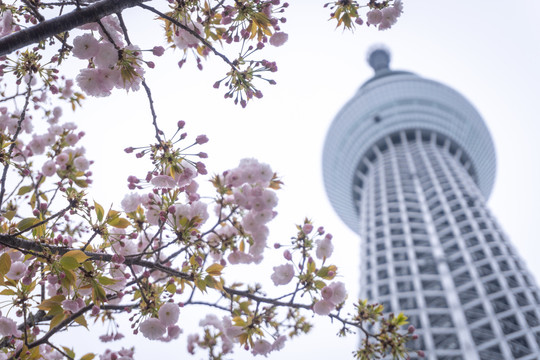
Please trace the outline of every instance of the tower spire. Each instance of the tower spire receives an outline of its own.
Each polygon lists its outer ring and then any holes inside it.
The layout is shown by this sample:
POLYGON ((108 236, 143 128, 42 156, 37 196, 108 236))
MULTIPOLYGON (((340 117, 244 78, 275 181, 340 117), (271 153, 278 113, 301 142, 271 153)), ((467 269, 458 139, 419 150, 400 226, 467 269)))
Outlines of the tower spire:
POLYGON ((372 67, 376 74, 382 72, 380 71, 389 70, 389 66, 391 58, 390 53, 387 49, 381 48, 377 48, 369 53, 368 58, 368 64, 372 67))

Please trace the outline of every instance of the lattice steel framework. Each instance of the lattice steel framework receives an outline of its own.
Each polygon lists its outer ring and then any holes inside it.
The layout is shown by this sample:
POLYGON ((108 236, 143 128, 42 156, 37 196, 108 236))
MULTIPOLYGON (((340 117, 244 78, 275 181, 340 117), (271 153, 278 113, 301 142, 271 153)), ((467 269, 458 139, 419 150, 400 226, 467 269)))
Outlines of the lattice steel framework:
POLYGON ((336 119, 330 130, 325 147, 324 164, 325 182, 332 204, 350 227, 352 215, 357 219, 355 229, 362 239, 361 297, 383 303, 388 311, 404 311, 418 330, 419 340, 410 346, 425 350, 427 360, 475 360, 540 359, 540 341, 539 292, 534 282, 486 206, 485 197, 489 196, 494 174, 494 154, 484 154, 456 135, 467 135, 456 126, 449 131, 443 129, 444 122, 456 117, 466 127, 474 122, 484 148, 493 151, 491 140, 480 117, 463 98, 443 85, 403 72, 394 72, 379 66, 375 77, 366 83, 336 119), (341 170, 336 165, 342 157, 352 157, 348 151, 361 150, 356 165, 344 162, 340 166, 354 168, 341 170), (367 138, 349 140, 355 125, 379 136, 367 138), (358 107, 370 95, 380 103, 358 107), (349 180, 339 178, 348 172, 353 174, 349 180), (349 199, 343 204, 345 197, 347 182, 349 189, 349 199), (425 91, 426 84, 437 91, 425 91), (332 189, 341 180, 342 188, 332 189), (407 107, 407 116, 399 110, 407 107), (440 95, 447 100, 436 100, 440 95), (409 90, 401 93, 400 87, 409 90))

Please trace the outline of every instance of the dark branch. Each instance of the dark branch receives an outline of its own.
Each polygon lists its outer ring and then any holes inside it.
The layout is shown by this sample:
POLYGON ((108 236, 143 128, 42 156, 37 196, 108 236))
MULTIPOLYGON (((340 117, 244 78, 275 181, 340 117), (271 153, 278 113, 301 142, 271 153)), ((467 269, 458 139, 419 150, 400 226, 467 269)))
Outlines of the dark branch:
MULTIPOLYGON (((42 253, 46 252, 58 255, 62 255, 72 250, 78 250, 73 248, 53 246, 23 239, 10 235, 0 234, 0 244, 13 249, 32 251, 35 253, 42 253)), ((154 262, 140 259, 137 257, 126 257, 124 264, 127 265, 138 265, 146 268, 160 271, 176 277, 188 280, 193 281, 193 276, 154 262)), ((98 253, 85 251, 84 253, 92 260, 112 262, 113 255, 102 253, 98 253)))
POLYGON ((148 0, 103 0, 84 8, 80 8, 66 14, 42 22, 36 25, 0 39, 0 56, 6 55, 14 51, 35 43, 39 42, 57 34, 65 32, 88 23, 95 22, 100 19, 111 14, 120 12, 125 9, 139 5, 148 0))

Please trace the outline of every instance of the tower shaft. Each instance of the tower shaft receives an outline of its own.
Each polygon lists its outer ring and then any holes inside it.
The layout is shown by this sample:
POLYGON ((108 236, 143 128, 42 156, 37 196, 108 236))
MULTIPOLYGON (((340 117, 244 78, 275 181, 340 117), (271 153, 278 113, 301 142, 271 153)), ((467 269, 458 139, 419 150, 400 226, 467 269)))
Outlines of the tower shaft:
POLYGON ((418 329, 419 339, 411 346, 424 350, 429 360, 459 360, 540 359, 540 325, 538 307, 540 299, 534 282, 486 206, 484 196, 472 176, 470 161, 460 147, 446 136, 431 130, 413 129, 392 132, 376 142, 365 154, 355 175, 354 196, 359 218, 359 233, 362 239, 361 297, 384 304, 387 311, 404 312, 418 329))

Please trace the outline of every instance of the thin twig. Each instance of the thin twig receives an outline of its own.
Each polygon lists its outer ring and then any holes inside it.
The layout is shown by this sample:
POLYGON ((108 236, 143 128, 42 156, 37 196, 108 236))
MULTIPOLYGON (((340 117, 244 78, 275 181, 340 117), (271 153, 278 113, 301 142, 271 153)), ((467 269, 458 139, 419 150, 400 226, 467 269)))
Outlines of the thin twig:
POLYGON ((188 32, 197 38, 215 54, 220 57, 237 72, 238 68, 223 54, 218 51, 205 39, 198 33, 187 26, 181 23, 175 19, 165 14, 150 6, 140 3, 138 6, 145 9, 150 11, 169 21, 178 27, 188 32))
POLYGON ((17 139, 22 127, 22 123, 26 116, 26 110, 27 110, 32 92, 31 83, 33 79, 33 75, 31 72, 28 81, 27 90, 26 94, 25 101, 17 126, 15 133, 11 139, 12 143, 10 146, 7 154, 6 163, 4 166, 2 177, 0 181, 0 208, 3 203, 3 199, 5 192, 6 180, 12 154, 15 147, 17 143, 17 139))

